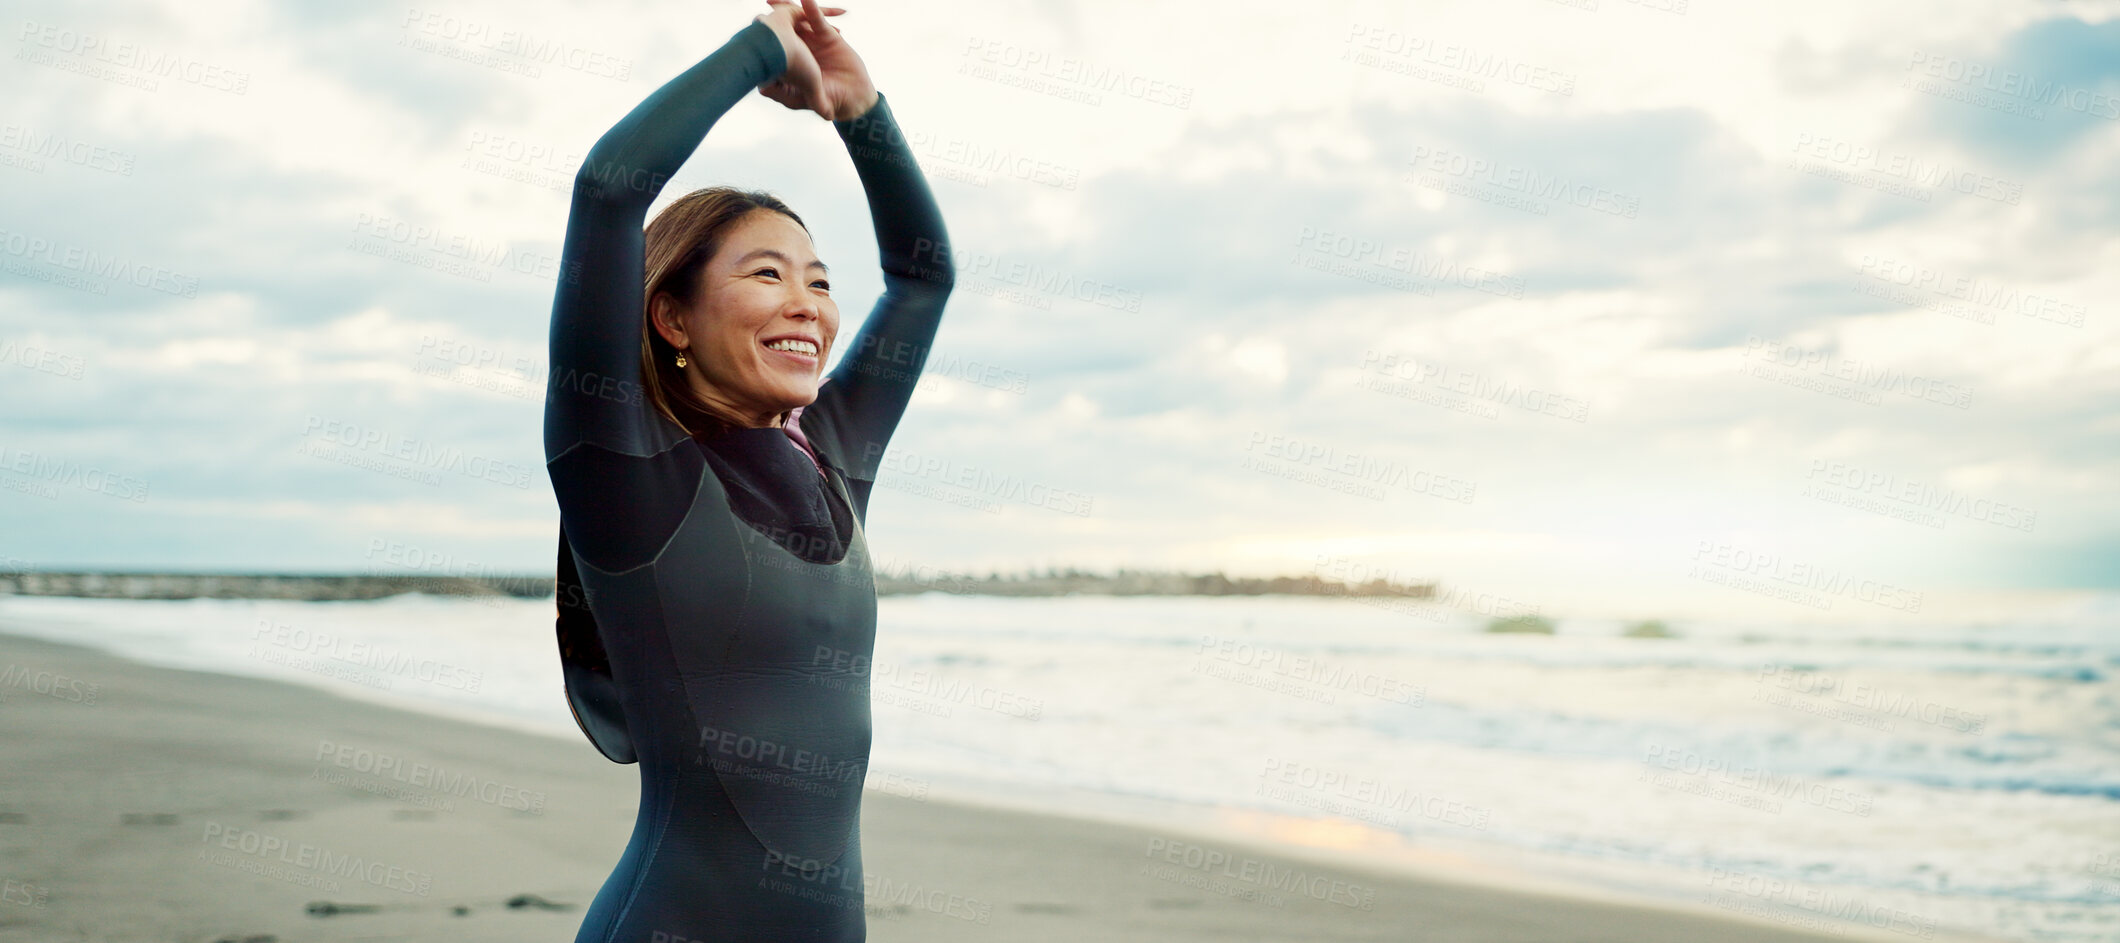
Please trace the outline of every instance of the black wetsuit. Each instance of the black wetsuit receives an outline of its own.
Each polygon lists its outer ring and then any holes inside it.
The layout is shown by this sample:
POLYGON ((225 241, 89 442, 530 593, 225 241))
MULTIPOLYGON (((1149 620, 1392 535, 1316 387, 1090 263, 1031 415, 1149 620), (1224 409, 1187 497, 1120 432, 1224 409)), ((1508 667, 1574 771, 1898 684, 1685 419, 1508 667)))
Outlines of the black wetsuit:
POLYGON ((552 381, 544 413, 547 463, 562 515, 560 642, 570 704, 585 733, 608 758, 641 764, 640 808, 630 843, 587 914, 577 941, 864 940, 859 804, 872 736, 868 668, 876 626, 874 586, 862 523, 884 446, 904 412, 952 284, 946 233, 932 196, 883 98, 860 118, 834 122, 866 193, 880 249, 885 291, 798 425, 816 459, 780 428, 745 429, 698 439, 654 410, 640 390, 644 221, 651 201, 723 113, 785 67, 785 53, 772 30, 757 21, 650 96, 599 140, 576 179, 551 330, 552 381), (568 616, 576 580, 594 621, 568 616))

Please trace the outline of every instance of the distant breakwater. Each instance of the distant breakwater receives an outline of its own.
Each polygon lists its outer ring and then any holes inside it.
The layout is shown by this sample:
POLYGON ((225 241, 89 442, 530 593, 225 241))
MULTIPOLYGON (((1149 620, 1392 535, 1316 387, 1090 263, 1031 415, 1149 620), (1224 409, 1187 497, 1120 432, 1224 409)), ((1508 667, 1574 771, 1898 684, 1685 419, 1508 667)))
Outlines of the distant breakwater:
MULTIPOLYGON (((0 595, 165 600, 205 598, 322 601, 372 600, 414 592, 442 596, 506 596, 526 599, 553 598, 555 580, 550 576, 524 575, 447 576, 412 574, 275 574, 0 571, 0 595)), ((1353 585, 1307 576, 1252 577, 1129 570, 1103 574, 1070 570, 1009 574, 951 574, 933 571, 912 575, 874 574, 878 596, 941 592, 962 595, 1027 596, 1107 595, 1112 596, 1245 596, 1274 595, 1433 598, 1435 584, 1394 584, 1379 580, 1353 585)))

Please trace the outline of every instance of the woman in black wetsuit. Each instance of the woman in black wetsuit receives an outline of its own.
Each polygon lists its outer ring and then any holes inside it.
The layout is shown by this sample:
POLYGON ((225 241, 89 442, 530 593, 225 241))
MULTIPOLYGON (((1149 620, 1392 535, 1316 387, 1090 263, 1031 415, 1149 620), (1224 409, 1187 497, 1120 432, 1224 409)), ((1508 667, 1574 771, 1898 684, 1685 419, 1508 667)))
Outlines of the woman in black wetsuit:
POLYGON ((576 179, 551 327, 552 380, 544 412, 547 465, 561 511, 559 640, 569 703, 586 736, 611 760, 641 765, 640 809, 630 843, 589 910, 577 941, 864 940, 859 810, 871 738, 868 674, 877 605, 862 521, 884 448, 906 407, 953 282, 946 232, 932 196, 885 100, 826 16, 844 11, 774 1, 767 13, 641 103, 597 142, 576 179), (833 121, 865 191, 880 250, 885 290, 835 370, 822 374, 840 323, 825 271, 798 216, 767 194, 712 187, 675 200, 642 232, 649 204, 719 117, 751 90, 833 121))

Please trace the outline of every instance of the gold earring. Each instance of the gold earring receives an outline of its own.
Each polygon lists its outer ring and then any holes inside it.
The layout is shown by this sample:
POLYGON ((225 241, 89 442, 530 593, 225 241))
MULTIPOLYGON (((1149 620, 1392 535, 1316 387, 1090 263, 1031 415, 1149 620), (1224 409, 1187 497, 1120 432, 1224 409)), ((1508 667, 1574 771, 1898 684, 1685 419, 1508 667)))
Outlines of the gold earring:
POLYGON ((681 350, 676 353, 675 365, 681 369, 687 366, 688 362, 684 351, 681 350))

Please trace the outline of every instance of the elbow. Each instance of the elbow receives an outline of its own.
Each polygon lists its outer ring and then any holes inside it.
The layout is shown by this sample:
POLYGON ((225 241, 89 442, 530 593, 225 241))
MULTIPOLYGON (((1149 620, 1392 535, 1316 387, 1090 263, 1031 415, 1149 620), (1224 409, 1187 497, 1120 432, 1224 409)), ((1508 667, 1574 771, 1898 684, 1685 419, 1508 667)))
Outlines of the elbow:
POLYGON ((914 280, 945 297, 954 286, 955 274, 952 253, 946 239, 923 238, 916 239, 911 258, 902 265, 886 265, 886 270, 907 279, 914 280))
POLYGON ((954 287, 954 269, 946 263, 941 265, 915 264, 906 270, 893 273, 899 276, 901 280, 898 287, 903 291, 926 298, 938 303, 947 298, 954 287))
POLYGON ((920 277, 925 284, 937 295, 946 297, 954 287, 955 278, 954 267, 945 261, 939 265, 930 265, 925 267, 920 277))
POLYGON ((621 154, 610 154, 599 141, 599 146, 592 149, 575 175, 573 199, 576 204, 587 203, 617 207, 637 205, 644 207, 651 203, 667 179, 667 175, 638 166, 621 154))
POLYGON ((900 301, 937 309, 945 303, 954 286, 954 273, 946 266, 938 268, 916 264, 908 267, 889 267, 884 270, 887 293, 900 301))
POLYGON ((577 205, 615 205, 614 195, 596 171, 598 164, 592 155, 577 172, 574 179, 572 194, 572 202, 577 205))

